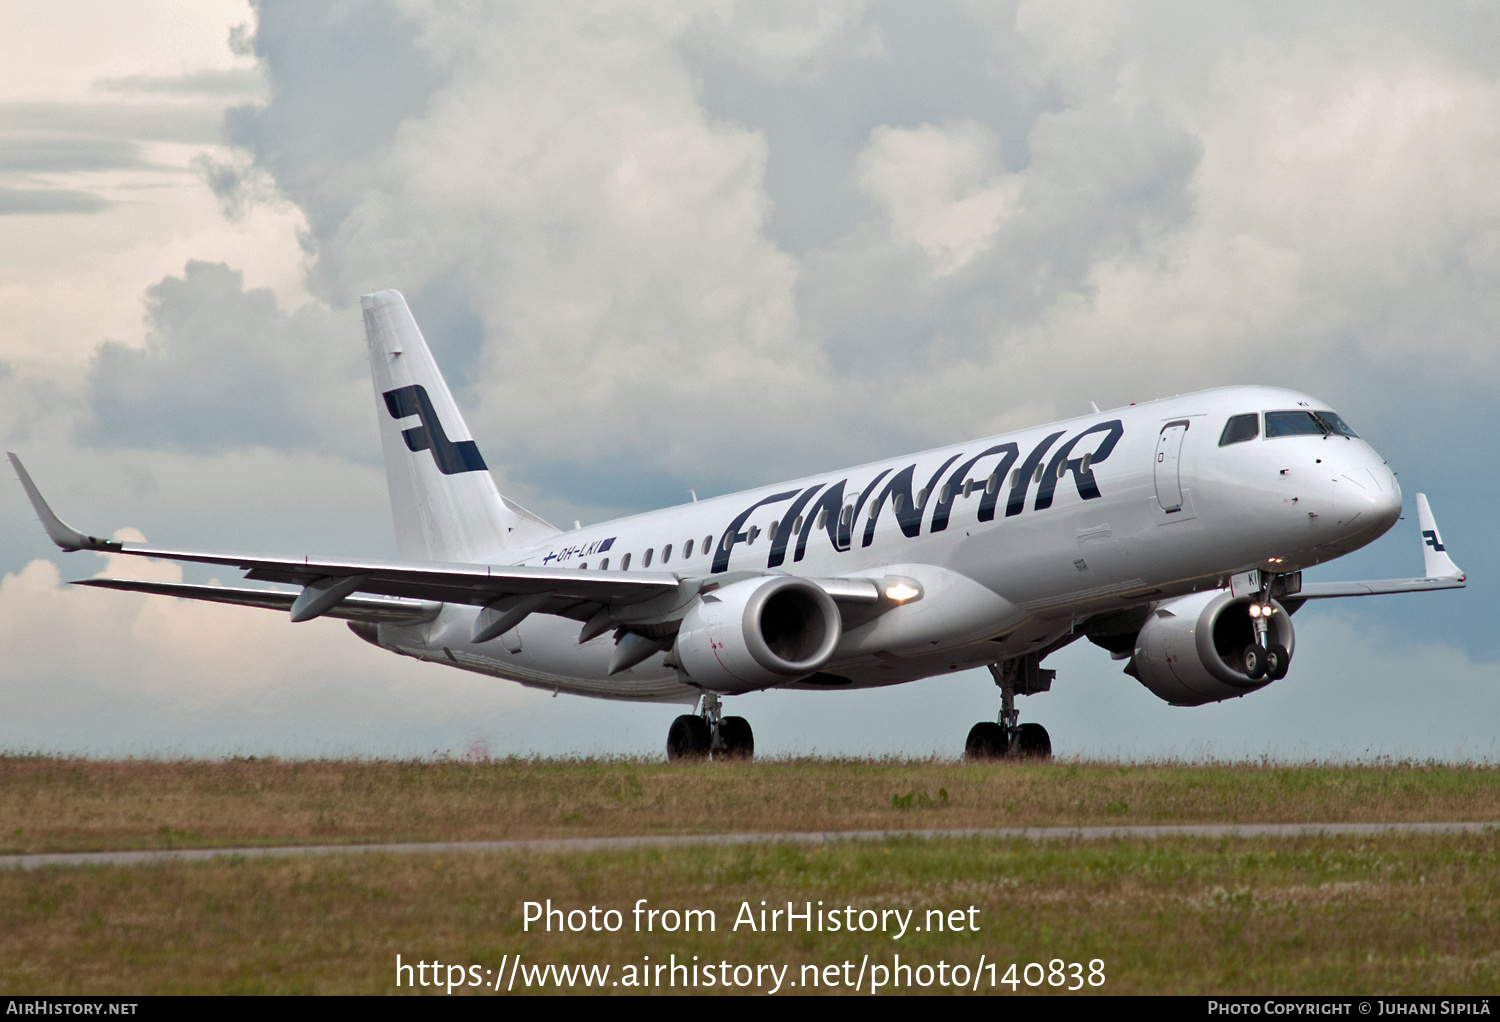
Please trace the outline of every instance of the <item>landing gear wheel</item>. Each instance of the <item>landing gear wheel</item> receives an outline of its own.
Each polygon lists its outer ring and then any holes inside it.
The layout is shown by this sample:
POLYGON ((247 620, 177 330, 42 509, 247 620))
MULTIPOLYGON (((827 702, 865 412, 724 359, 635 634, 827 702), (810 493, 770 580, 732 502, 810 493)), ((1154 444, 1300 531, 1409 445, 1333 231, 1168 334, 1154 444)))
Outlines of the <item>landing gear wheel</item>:
POLYGON ((1242 665, 1247 676, 1253 680, 1258 680, 1266 675, 1268 663, 1268 651, 1258 643, 1246 647, 1242 656, 1242 665))
POLYGON ((972 728, 966 740, 965 753, 966 759, 977 761, 987 761, 998 760, 1006 755, 1008 743, 1004 729, 997 722, 980 722, 972 728))
POLYGON ((723 750, 716 754, 716 758, 739 760, 750 760, 754 754, 754 739, 751 727, 745 718, 737 716, 722 717, 719 726, 719 735, 724 746, 723 750))
POLYGON ((1278 643, 1273 643, 1267 649, 1266 674, 1271 680, 1279 680, 1285 677, 1288 672, 1290 664, 1290 655, 1286 647, 1278 643))
POLYGON ((1017 731, 1017 753, 1021 758, 1040 759, 1050 759, 1051 755, 1050 735, 1042 725, 1028 722, 1020 725, 1017 731))
POLYGON ((669 730, 667 741, 667 753, 669 761, 688 760, 702 760, 708 757, 711 745, 711 733, 707 724, 701 717, 694 715, 681 715, 674 720, 669 730))

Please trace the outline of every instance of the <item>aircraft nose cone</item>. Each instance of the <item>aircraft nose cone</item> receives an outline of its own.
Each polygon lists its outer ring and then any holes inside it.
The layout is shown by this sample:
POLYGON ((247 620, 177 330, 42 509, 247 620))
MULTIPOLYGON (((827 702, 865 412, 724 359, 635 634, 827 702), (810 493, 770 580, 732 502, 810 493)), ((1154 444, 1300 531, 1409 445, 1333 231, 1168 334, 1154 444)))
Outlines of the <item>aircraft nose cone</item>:
POLYGON ((1373 467, 1349 467, 1334 480, 1331 509, 1334 527, 1344 533, 1373 531, 1377 535, 1384 533, 1400 516, 1402 501, 1400 489, 1393 475, 1384 464, 1373 467))

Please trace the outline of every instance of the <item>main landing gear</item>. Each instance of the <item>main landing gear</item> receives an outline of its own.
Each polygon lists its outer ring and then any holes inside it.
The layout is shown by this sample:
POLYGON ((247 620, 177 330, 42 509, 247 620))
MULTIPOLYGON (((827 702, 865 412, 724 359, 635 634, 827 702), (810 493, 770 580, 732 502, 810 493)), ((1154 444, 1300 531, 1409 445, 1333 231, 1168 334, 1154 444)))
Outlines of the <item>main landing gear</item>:
POLYGON ((747 760, 754 757, 754 740, 752 730, 746 718, 735 716, 722 716, 719 695, 705 692, 700 703, 698 713, 678 716, 670 727, 667 740, 667 753, 669 761, 714 759, 732 759, 747 760))
POLYGON ((1055 671, 1039 669, 1036 654, 989 665, 989 669, 1002 693, 1002 706, 998 722, 980 722, 971 729, 966 742, 965 755, 967 759, 984 761, 1005 758, 1049 759, 1051 755, 1050 737, 1044 727, 1035 723, 1018 724, 1019 713, 1014 704, 1015 694, 1031 694, 1048 690, 1055 671))

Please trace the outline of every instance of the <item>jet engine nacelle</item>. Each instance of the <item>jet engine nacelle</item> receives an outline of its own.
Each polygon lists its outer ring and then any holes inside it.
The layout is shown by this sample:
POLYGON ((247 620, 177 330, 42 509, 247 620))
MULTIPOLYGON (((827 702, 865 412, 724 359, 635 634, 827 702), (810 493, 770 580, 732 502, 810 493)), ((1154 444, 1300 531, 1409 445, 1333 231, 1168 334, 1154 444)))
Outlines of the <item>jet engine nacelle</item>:
POLYGON ((682 620, 676 641, 674 659, 696 685, 715 692, 736 693, 778 686, 817 672, 831 657, 842 635, 841 617, 834 601, 819 585, 793 576, 773 576, 733 583, 697 597, 682 620))
MULTIPOLYGON (((1249 607, 1259 599, 1247 596, 1235 597, 1228 591, 1215 590, 1179 598, 1160 605, 1138 632, 1129 671, 1156 696, 1174 705, 1192 706, 1241 696, 1270 684, 1271 678, 1251 679, 1242 667, 1244 650, 1256 640, 1249 607)), ((1269 618, 1268 643, 1281 643, 1291 655, 1294 650, 1294 631, 1287 611, 1272 599, 1275 611, 1269 618)))

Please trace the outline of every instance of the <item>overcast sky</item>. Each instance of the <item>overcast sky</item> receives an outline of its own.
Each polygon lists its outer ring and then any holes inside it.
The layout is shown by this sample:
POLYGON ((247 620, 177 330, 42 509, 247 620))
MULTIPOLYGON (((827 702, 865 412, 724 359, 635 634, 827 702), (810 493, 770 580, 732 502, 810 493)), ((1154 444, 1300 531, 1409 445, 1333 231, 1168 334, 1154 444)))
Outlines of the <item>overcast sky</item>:
MULTIPOLYGON (((1500 629, 1495 626, 1500 287, 1500 11, 1481 4, 929 3, 535 3, 10 0, 0 17, 0 430, 66 519, 97 534, 124 527, 172 545, 387 557, 394 552, 357 296, 387 286, 406 293, 502 490, 554 522, 592 521, 806 473, 1181 392, 1235 383, 1290 385, 1328 400, 1399 472, 1409 516, 1374 546, 1318 571, 1321 579, 1419 575, 1413 494, 1428 493, 1468 590, 1312 605, 1297 615, 1298 655, 1289 678, 1230 706, 1167 708, 1086 642, 1055 655, 1056 690, 1021 702, 1063 755, 1500 758, 1500 629)), ((180 569, 53 551, 12 479, 0 483, 0 749, 111 755, 659 754, 674 709, 563 698, 378 652, 330 620, 292 626, 279 614, 67 587, 98 572, 177 579, 180 569)), ((870 693, 764 693, 730 700, 768 753, 958 754, 969 726, 998 708, 988 674, 972 673, 870 693)))

